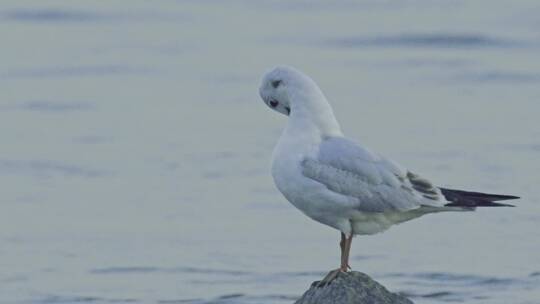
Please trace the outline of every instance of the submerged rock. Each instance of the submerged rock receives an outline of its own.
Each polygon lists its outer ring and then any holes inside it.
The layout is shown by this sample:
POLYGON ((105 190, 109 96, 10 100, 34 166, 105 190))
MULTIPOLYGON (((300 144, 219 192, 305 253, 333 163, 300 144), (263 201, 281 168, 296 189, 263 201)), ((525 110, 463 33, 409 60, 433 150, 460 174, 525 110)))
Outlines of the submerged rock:
POLYGON ((340 273, 329 285, 317 287, 318 281, 313 283, 311 287, 304 294, 295 304, 347 304, 351 303, 368 304, 413 304, 412 301, 400 295, 389 292, 386 288, 363 273, 353 271, 346 273, 340 273))

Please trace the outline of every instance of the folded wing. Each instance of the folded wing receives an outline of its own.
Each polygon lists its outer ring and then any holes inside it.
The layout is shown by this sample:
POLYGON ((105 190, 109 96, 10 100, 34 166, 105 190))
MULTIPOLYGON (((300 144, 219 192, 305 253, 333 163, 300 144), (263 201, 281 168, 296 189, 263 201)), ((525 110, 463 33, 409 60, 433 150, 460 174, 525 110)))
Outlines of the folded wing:
POLYGON ((426 179, 404 169, 394 163, 343 137, 333 137, 325 140, 320 144, 318 156, 314 158, 306 158, 302 163, 302 171, 305 176, 325 185, 329 191, 355 199, 357 203, 356 207, 359 211, 370 212, 402 211, 415 209, 422 206, 443 207, 447 202, 439 189, 426 179))

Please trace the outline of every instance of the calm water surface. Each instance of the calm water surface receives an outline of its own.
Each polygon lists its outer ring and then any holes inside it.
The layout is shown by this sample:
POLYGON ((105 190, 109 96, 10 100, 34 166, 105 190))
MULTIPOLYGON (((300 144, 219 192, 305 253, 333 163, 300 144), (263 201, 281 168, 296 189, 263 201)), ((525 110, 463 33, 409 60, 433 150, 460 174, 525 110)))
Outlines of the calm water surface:
POLYGON ((383 234, 354 239, 352 268, 368 273, 394 291, 408 295, 417 303, 540 303, 540 102, 540 3, 536 1, 398 1, 344 1, 337 4, 325 1, 233 1, 226 4, 215 1, 3 1, 0 7, 0 186, 0 303, 291 303, 315 280, 337 265, 339 233, 304 217, 284 200, 273 186, 269 171, 271 151, 286 120, 265 107, 256 94, 260 75, 274 64, 285 63, 298 67, 316 79, 332 103, 347 135, 445 186, 521 195, 518 208, 482 209, 475 213, 432 215, 398 226, 383 234))

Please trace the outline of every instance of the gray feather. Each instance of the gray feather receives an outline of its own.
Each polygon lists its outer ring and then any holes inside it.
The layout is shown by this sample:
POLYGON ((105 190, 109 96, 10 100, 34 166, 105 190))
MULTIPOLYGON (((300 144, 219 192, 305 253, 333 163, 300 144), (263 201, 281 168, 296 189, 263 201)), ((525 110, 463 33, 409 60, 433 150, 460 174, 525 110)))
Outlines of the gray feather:
POLYGON ((417 208, 423 205, 434 206, 440 206, 438 190, 429 181, 415 174, 408 172, 392 162, 374 153, 343 137, 332 137, 325 140, 320 144, 319 153, 316 159, 306 158, 302 163, 302 171, 303 175, 325 185, 330 190, 336 193, 358 199, 357 210, 367 212, 382 212, 396 210, 409 210, 417 208))

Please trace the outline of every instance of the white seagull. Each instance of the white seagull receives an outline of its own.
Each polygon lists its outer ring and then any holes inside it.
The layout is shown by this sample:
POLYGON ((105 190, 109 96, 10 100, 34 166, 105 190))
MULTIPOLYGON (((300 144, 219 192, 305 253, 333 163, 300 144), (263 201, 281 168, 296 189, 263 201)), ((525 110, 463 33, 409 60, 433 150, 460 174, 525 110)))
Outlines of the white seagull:
POLYGON ((287 200, 306 215, 314 220, 341 231, 341 263, 339 268, 330 272, 321 282, 320 286, 329 283, 341 272, 347 272, 350 267, 348 263, 352 239, 354 235, 368 235, 381 232, 392 226, 421 216, 428 213, 447 211, 469 211, 479 207, 512 206, 507 204, 496 203, 495 201, 520 198, 515 196, 480 193, 437 187, 428 180, 344 137, 330 105, 318 86, 310 77, 291 67, 279 66, 266 73, 263 77, 259 92, 262 99, 270 108, 289 117, 288 122, 273 153, 272 162, 272 176, 277 187, 287 200))

